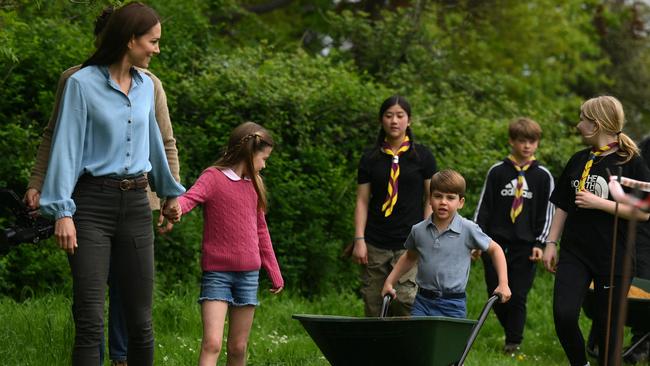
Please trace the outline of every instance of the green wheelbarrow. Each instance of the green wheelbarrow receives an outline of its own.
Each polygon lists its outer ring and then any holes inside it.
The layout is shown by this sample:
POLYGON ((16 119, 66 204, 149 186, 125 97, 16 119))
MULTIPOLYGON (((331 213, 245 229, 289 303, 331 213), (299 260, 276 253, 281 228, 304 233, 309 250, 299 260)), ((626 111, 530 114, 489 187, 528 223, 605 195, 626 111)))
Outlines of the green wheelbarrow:
POLYGON ((451 318, 447 317, 385 317, 391 297, 385 296, 381 317, 355 317, 294 314, 293 319, 298 319, 332 366, 386 365, 440 366, 462 365, 494 302, 498 300, 498 295, 489 298, 477 320, 451 318))

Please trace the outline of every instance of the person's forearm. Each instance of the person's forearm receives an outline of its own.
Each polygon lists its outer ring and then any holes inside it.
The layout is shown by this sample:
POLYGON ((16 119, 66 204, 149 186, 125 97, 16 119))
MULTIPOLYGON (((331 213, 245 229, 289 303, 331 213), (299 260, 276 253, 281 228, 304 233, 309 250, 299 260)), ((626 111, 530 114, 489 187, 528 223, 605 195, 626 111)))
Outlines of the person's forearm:
POLYGON ((367 221, 367 205, 365 205, 358 200, 355 209, 355 237, 364 237, 365 233, 365 229, 367 221))
POLYGON ((355 210, 354 216, 355 232, 355 237, 359 238, 364 237, 367 222, 368 212, 370 193, 370 184, 360 184, 357 189, 357 194, 355 210))
POLYGON ((497 274, 498 280, 499 285, 508 285, 507 265, 504 252, 499 245, 493 242, 494 243, 493 247, 492 244, 488 252, 494 267, 497 274))
POLYGON ((423 219, 426 219, 430 217, 432 213, 432 209, 429 201, 430 193, 430 184, 431 180, 429 179, 424 181, 424 186, 423 209, 424 215, 423 219))
MULTIPOLYGON (((618 217, 628 220, 634 219, 640 221, 646 221, 650 218, 650 214, 634 208, 627 204, 618 203, 618 217)), ((603 211, 608 213, 612 215, 616 215, 616 202, 608 200, 603 199, 601 203, 599 208, 603 211)))

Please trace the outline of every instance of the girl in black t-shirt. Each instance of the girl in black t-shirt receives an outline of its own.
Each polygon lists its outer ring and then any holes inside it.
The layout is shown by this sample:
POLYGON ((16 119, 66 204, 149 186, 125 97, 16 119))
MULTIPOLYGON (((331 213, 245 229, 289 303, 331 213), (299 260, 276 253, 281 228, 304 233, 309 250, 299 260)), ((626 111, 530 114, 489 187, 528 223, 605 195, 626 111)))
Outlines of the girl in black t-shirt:
MULTIPOLYGON (((623 133, 624 115, 622 106, 616 98, 609 96, 601 96, 587 101, 581 106, 580 121, 577 126, 583 140, 590 148, 578 152, 572 156, 566 166, 550 199, 556 208, 543 257, 544 267, 555 275, 553 310, 556 333, 572 366, 582 366, 587 364, 584 341, 578 322, 581 306, 589 285, 593 281, 597 304, 597 315, 594 320, 594 325, 597 329, 600 361, 604 361, 608 300, 609 292, 616 300, 622 292, 627 293, 627 289, 621 289, 621 275, 623 256, 632 254, 626 253, 627 224, 619 221, 616 252, 612 253, 613 228, 616 205, 609 195, 607 168, 615 175, 621 167, 623 176, 645 181, 649 179, 650 175, 633 141, 623 133), (556 267, 558 240, 562 233, 562 254, 556 267), (615 254, 614 281, 610 283, 611 261, 615 254)), ((610 364, 621 355, 613 350, 614 340, 618 334, 617 317, 612 315, 608 358, 610 364)), ((635 212, 631 207, 619 203, 618 214, 622 219, 636 218, 647 221, 649 214, 635 212)), ((618 301, 612 301, 612 314, 618 314, 618 301)))
MULTIPOLYGON (((403 246, 412 226, 430 215, 431 211, 427 198, 430 180, 437 169, 435 160, 431 152, 422 145, 414 143, 410 125, 411 107, 403 97, 397 95, 386 99, 380 107, 379 118, 381 126, 376 144, 363 154, 358 168, 358 186, 355 213, 355 232, 353 258, 358 264, 365 265, 362 277, 362 291, 366 316, 379 316, 382 304, 381 289, 393 266, 405 250, 403 246)), ((410 309, 416 294, 415 269, 403 275, 396 287, 397 297, 391 306, 391 315, 410 315, 410 309)))

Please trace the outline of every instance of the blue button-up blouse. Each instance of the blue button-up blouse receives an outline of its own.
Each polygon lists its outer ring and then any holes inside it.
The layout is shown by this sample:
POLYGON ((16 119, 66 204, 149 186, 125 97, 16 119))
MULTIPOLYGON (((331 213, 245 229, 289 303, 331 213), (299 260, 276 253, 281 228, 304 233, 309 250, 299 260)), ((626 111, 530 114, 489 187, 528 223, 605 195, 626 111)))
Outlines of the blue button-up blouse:
POLYGON ((81 175, 125 177, 135 176, 147 173, 151 185, 159 197, 177 197, 186 190, 174 180, 168 165, 161 136, 155 117, 153 82, 150 77, 132 68, 132 82, 128 95, 122 92, 116 82, 112 80, 106 66, 87 66, 74 74, 67 80, 61 101, 49 162, 40 200, 40 205, 44 215, 56 219, 74 215, 76 208, 71 196, 78 179, 81 175))

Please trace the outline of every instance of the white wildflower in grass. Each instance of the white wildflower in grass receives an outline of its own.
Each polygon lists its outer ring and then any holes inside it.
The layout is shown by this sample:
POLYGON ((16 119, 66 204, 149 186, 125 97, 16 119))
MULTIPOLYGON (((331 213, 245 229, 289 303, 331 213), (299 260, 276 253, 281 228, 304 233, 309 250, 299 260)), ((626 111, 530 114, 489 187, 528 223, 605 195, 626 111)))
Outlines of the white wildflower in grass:
POLYGON ((274 330, 269 334, 267 336, 271 343, 275 345, 286 344, 290 341, 287 335, 281 335, 275 330, 274 330))

